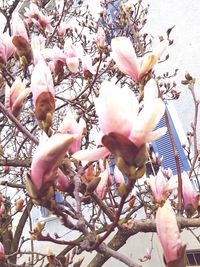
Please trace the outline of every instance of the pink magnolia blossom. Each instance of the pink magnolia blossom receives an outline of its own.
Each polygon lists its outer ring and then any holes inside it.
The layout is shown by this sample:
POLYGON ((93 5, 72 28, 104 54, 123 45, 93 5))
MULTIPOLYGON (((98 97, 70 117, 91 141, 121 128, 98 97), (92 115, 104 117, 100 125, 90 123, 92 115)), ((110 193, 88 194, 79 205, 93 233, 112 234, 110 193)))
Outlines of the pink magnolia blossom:
POLYGON ((92 63, 92 59, 90 55, 86 55, 82 57, 82 62, 84 77, 87 78, 87 77, 91 78, 92 77, 92 73, 93 75, 95 74, 97 69, 92 63))
POLYGON ((182 186, 183 200, 185 208, 187 208, 188 205, 192 205, 195 211, 198 205, 198 196, 196 192, 195 192, 191 182, 187 173, 185 172, 183 172, 182 175, 182 186))
MULTIPOLYGON (((121 88, 115 85, 110 82, 103 82, 100 91, 99 97, 95 100, 95 104, 96 112, 99 118, 99 125, 104 136, 110 133, 115 132, 120 134, 127 138, 132 142, 139 148, 140 147, 147 142, 150 142, 162 136, 166 132, 166 128, 161 128, 156 130, 152 132, 155 127, 163 115, 164 114, 165 106, 161 99, 157 98, 152 101, 152 105, 148 105, 144 106, 143 110, 139 112, 139 106, 138 101, 134 93, 130 89, 126 88, 121 88)), ((96 160, 109 154, 109 149, 102 147, 93 150, 93 152, 85 150, 79 151, 72 156, 80 160, 92 160, 90 159, 96 160)))
MULTIPOLYGON (((156 215, 156 226, 158 237, 161 243, 164 252, 164 256, 168 267, 168 263, 176 262, 177 261, 182 260, 182 257, 184 257, 183 253, 182 253, 185 248, 185 247, 182 243, 177 223, 175 214, 173 210, 169 201, 168 199, 163 206, 158 208, 156 215)), ((176 265, 169 265, 172 266, 178 266, 178 264, 176 265)))
POLYGON ((46 63, 42 60, 40 60, 36 65, 32 73, 31 80, 31 89, 33 96, 33 100, 35 107, 35 114, 37 119, 43 121, 41 120, 45 121, 48 113, 51 114, 54 112, 55 106, 54 94, 55 95, 53 80, 50 69, 49 68, 46 63))
POLYGON ((41 12, 36 4, 32 3, 30 3, 30 7, 29 8, 25 7, 25 11, 24 16, 28 18, 26 20, 28 24, 32 23, 39 29, 45 30, 52 33, 53 29, 50 23, 51 21, 51 17, 47 16, 46 16, 41 12))
POLYGON ((13 36, 19 36, 23 38, 28 43, 29 43, 29 39, 26 28, 25 29, 25 25, 22 19, 17 15, 15 15, 15 16, 12 23, 12 32, 13 36))
POLYGON ((31 46, 33 54, 33 64, 36 65, 39 61, 43 59, 42 51, 45 49, 45 38, 41 35, 37 36, 32 37, 31 42, 31 46))
POLYGON ((55 180, 58 166, 60 165, 67 151, 74 140, 74 136, 73 135, 57 133, 45 140, 41 140, 39 145, 36 150, 33 156, 33 161, 32 159, 30 178, 37 191, 41 190, 44 185, 48 183, 52 183, 55 180))
POLYGON ((156 201, 156 202, 160 203, 161 201, 166 200, 167 196, 167 182, 160 168, 156 176, 151 175, 149 180, 148 178, 148 180, 151 190, 156 201))
POLYGON ((5 257, 5 250, 3 245, 0 241, 0 262, 4 261, 5 257))
POLYGON ((12 42, 12 38, 6 33, 4 33, 0 35, 0 64, 6 65, 4 64, 6 64, 8 59, 11 57, 14 52, 15 47, 14 46, 12 42))
POLYGON ((58 130, 59 134, 60 133, 76 134, 77 138, 75 139, 73 143, 70 147, 68 151, 70 155, 71 155, 77 151, 80 150, 81 144, 82 135, 86 126, 85 122, 82 118, 78 123, 73 116, 69 111, 66 116, 60 126, 58 130))
POLYGON ((152 53, 145 55, 145 56, 140 64, 140 62, 136 55, 134 48, 129 38, 125 37, 119 37, 112 39, 111 45, 112 51, 112 56, 118 67, 123 73, 129 75, 136 82, 137 82, 148 72, 153 68, 157 61, 160 57, 167 47, 167 45, 166 41, 162 41, 156 49, 152 53))
POLYGON ((99 49, 103 49, 105 46, 105 32, 103 28, 102 27, 98 27, 97 35, 96 38, 96 42, 97 46, 99 49))
POLYGON ((12 85, 10 88, 7 84, 5 90, 5 107, 12 112, 12 114, 16 117, 19 115, 21 110, 23 106, 24 101, 29 94, 30 93, 30 89, 29 88, 25 88, 25 84, 22 82, 20 77, 18 77, 12 85))
POLYGON ((15 16, 12 23, 12 42, 16 48, 17 55, 19 56, 20 61, 22 64, 30 62, 32 58, 32 52, 30 43, 29 39, 24 23, 21 18, 17 15, 15 15, 15 16))
POLYGON ((58 190, 62 191, 63 192, 67 192, 65 191, 69 188, 70 182, 70 178, 65 175, 60 169, 58 169, 57 174, 57 186, 58 190))
POLYGON ((75 46, 72 42, 72 41, 70 38, 66 40, 64 47, 64 51, 66 55, 66 62, 67 66, 72 73, 77 73, 79 65, 79 60, 82 56, 83 54, 83 50, 80 44, 75 46))

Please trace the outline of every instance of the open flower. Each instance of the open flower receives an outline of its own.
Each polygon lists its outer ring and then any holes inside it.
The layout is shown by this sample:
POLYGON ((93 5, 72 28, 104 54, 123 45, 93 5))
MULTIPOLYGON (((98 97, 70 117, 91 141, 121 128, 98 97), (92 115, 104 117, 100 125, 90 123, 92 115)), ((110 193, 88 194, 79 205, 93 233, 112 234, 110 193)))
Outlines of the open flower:
POLYGON ((43 60, 40 60, 36 65, 32 73, 31 80, 31 90, 33 94, 33 100, 35 107, 35 114, 36 118, 40 121, 43 121, 47 128, 51 127, 52 117, 52 113, 53 113, 55 109, 55 105, 54 94, 55 94, 54 89, 53 79, 49 68, 43 60))
POLYGON ((60 126, 58 130, 59 133, 62 133, 75 134, 77 137, 74 141, 72 145, 70 147, 68 151, 70 155, 71 155, 77 151, 80 150, 81 144, 82 135, 84 130, 86 126, 85 122, 82 118, 78 123, 73 116, 69 111, 66 116, 60 126))
POLYGON ((12 38, 6 33, 4 33, 0 35, 0 64, 6 65, 7 61, 12 55, 14 53, 14 49, 15 49, 13 44, 12 42, 12 38))
POLYGON ((53 183, 56 178, 58 166, 60 165, 67 151, 74 140, 75 136, 67 134, 56 133, 56 134, 45 140, 41 140, 39 145, 34 153, 32 162, 31 167, 31 171, 29 180, 31 181, 32 186, 34 189, 33 191, 37 193, 42 193, 48 185, 53 183))
MULTIPOLYGON (((121 88, 109 82, 103 82, 100 91, 99 97, 95 101, 96 112, 99 118, 99 124, 102 132, 103 140, 106 135, 112 137, 113 145, 117 136, 118 145, 126 144, 127 149, 131 150, 131 148, 136 149, 142 147, 146 142, 150 142, 162 136, 166 132, 166 128, 162 128, 152 132, 155 127, 163 115, 165 108, 165 106, 161 99, 157 98, 151 101, 152 105, 145 105, 142 111, 139 112, 139 106, 138 101, 134 93, 129 88, 121 88)), ((80 160, 96 160, 109 154, 111 152, 105 147, 97 148, 91 151, 85 150, 79 151, 72 156, 80 160)))
POLYGON ((151 179, 148 179, 149 184, 154 197, 156 202, 160 203, 161 202, 167 198, 167 182, 160 168, 156 176, 151 175, 150 178, 151 179))
POLYGON ((9 87, 8 84, 5 89, 5 107, 12 112, 12 114, 16 117, 19 115, 21 110, 23 106, 24 101, 29 94, 30 93, 30 89, 29 88, 25 88, 25 84, 22 82, 20 77, 18 77, 12 85, 13 86, 9 87))
POLYGON ((66 40, 64 47, 64 51, 66 55, 66 63, 69 70, 73 73, 77 73, 79 65, 79 60, 82 56, 83 54, 83 50, 81 46, 80 45, 75 46, 72 42, 72 41, 70 38, 66 40))
POLYGON ((50 23, 51 21, 51 17, 47 16, 46 16, 41 12, 36 4, 32 3, 30 3, 30 7, 29 8, 25 7, 25 11, 24 15, 27 19, 26 18, 27 23, 33 23, 40 31, 40 29, 45 30, 49 32, 52 32, 53 29, 50 23))
POLYGON ((177 223, 175 214, 170 204, 169 200, 167 200, 163 206, 158 208, 156 215, 156 223, 157 233, 162 246, 164 252, 164 256, 167 266, 174 266, 172 267, 181 266, 186 266, 183 264, 181 265, 180 262, 184 262, 184 257, 185 245, 183 245, 181 239, 178 226, 177 223))
POLYGON ((118 67, 123 73, 129 75, 136 82, 137 82, 147 73, 153 68, 157 61, 160 57, 167 47, 167 45, 166 41, 164 41, 160 42, 159 46, 151 53, 145 55, 141 63, 140 62, 136 55, 134 48, 129 38, 125 37, 117 37, 113 39, 112 40, 111 44, 112 52, 112 56, 118 67))

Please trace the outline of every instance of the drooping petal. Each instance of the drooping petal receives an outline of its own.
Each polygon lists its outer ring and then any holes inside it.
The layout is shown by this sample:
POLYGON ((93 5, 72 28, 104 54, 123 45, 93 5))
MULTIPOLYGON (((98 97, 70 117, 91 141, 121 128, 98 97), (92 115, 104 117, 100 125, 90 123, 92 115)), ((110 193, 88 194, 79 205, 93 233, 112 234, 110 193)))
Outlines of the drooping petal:
POLYGON ((123 73, 128 75, 132 77, 133 80, 137 82, 138 81, 139 71, 139 63, 132 44, 129 38, 125 37, 118 37, 113 39, 112 39, 111 43, 112 53, 112 57, 113 59, 116 63, 118 67, 123 73))
POLYGON ((162 246, 164 253, 165 259, 167 263, 175 261, 179 258, 180 252, 183 248, 179 231, 179 228, 178 228, 175 214, 170 204, 169 200, 167 200, 163 206, 164 207, 159 207, 156 214, 156 225, 158 236, 162 246))
POLYGON ((153 102, 158 96, 158 87, 156 81, 154 79, 150 79, 146 84, 144 88, 144 106, 145 106, 153 104, 152 100, 153 102))
POLYGON ((95 104, 96 112, 99 118, 100 127, 103 133, 107 134, 111 132, 117 132, 127 136, 130 134, 135 117, 136 118, 138 111, 138 102, 136 97, 134 93, 130 89, 126 88, 121 88, 109 82, 104 81, 102 84, 99 97, 95 100, 95 104))
POLYGON ((158 60, 166 50, 168 47, 168 41, 164 40, 160 42, 159 43, 153 50, 153 54, 157 56, 158 60))
POLYGON ((146 142, 147 138, 149 134, 155 127, 158 123, 163 115, 165 110, 165 106, 161 99, 155 99, 151 106, 147 105, 139 114, 134 123, 133 130, 132 128, 130 139, 138 146, 146 142))
POLYGON ((167 41, 161 41, 158 46, 154 49, 152 53, 146 55, 143 60, 140 70, 139 74, 139 78, 141 78, 152 69, 157 62, 158 60, 167 48, 168 44, 167 41))
POLYGON ((164 135, 165 135, 167 131, 167 127, 163 127, 161 128, 160 128, 154 131, 149 133, 146 137, 146 142, 147 142, 149 143, 158 139, 164 135))
POLYGON ((72 157, 78 160, 80 160, 93 161, 98 160, 105 157, 110 154, 109 150, 107 148, 103 147, 98 147, 100 148, 96 148, 92 150, 82 150, 78 151, 72 155, 72 157))

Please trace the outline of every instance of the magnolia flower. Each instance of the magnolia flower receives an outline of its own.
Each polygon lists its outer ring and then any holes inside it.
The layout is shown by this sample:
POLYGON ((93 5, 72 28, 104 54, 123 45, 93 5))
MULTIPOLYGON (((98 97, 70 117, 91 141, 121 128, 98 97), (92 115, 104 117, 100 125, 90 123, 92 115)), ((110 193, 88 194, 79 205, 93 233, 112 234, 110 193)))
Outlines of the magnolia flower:
POLYGON ((30 3, 30 7, 29 8, 25 7, 25 11, 24 16, 27 17, 27 20, 26 20, 28 24, 32 23, 37 27, 40 29, 45 30, 49 32, 52 32, 53 29, 50 23, 51 21, 51 17, 47 16, 46 16, 41 12, 36 4, 32 3, 30 3))
POLYGON ((167 47, 167 42, 165 41, 160 42, 159 46, 151 53, 145 55, 141 63, 140 62, 136 55, 134 48, 129 38, 125 37, 119 37, 112 39, 111 43, 112 53, 113 60, 115 61, 119 69, 125 74, 129 75, 136 82, 137 82, 147 73, 153 68, 157 61, 160 57, 167 47))
POLYGON ((63 192, 67 192, 65 191, 69 188, 70 182, 70 178, 65 175, 60 169, 58 169, 57 174, 57 186, 58 190, 62 191, 63 192))
POLYGON ((5 257, 5 250, 3 245, 0 241, 0 262, 4 261, 5 257))
POLYGON ((86 127, 85 121, 82 118, 78 123, 73 116, 69 111, 68 113, 64 119, 58 130, 58 132, 63 134, 65 133, 72 134, 76 134, 77 138, 75 139, 73 143, 70 147, 68 151, 70 155, 74 153, 79 150, 80 150, 81 145, 81 141, 83 132, 86 127))
POLYGON ((67 66, 72 73, 76 73, 78 71, 79 63, 79 59, 82 57, 83 53, 83 49, 81 45, 80 44, 76 46, 73 44, 71 39, 68 39, 65 43, 64 47, 64 51, 66 55, 66 62, 67 66))
POLYGON ((193 214, 196 210, 198 206, 198 196, 196 192, 195 192, 191 182, 187 173, 185 172, 183 172, 182 175, 182 186, 183 200, 184 206, 186 210, 186 212, 189 216, 193 215, 193 214))
POLYGON ((92 60, 91 56, 87 55, 86 55, 82 57, 82 62, 84 77, 86 78, 90 77, 88 78, 91 78, 93 73, 93 75, 95 74, 97 69, 96 68, 94 65, 93 67, 92 60))
POLYGON ((33 64, 35 65, 41 60, 43 60, 43 57, 42 52, 45 48, 45 38, 41 35, 37 36, 33 36, 31 40, 31 46, 33 54, 33 64))
POLYGON ((54 75, 57 76, 61 75, 62 72, 63 74, 63 68, 66 62, 66 56, 62 51, 61 49, 56 46, 52 47, 54 48, 46 48, 41 51, 41 53, 43 57, 47 63, 54 75))
MULTIPOLYGON (((103 136, 113 133, 119 134, 119 144, 125 142, 130 148, 131 144, 139 148, 147 142, 150 142, 162 136, 166 132, 166 128, 162 128, 152 132, 155 127, 163 115, 164 114, 165 106, 161 99, 157 98, 151 101, 152 105, 146 105, 143 110, 139 112, 139 104, 137 99, 134 93, 130 89, 126 88, 121 88, 115 85, 110 82, 103 82, 100 91, 99 97, 95 100, 95 104, 96 112, 99 118, 99 123, 103 136)), ((85 150, 79 151, 72 156, 80 160, 96 160, 102 157, 106 156, 111 152, 105 147, 100 147, 91 151, 85 150)))
POLYGON ((56 133, 56 134, 52 136, 46 140, 40 140, 39 146, 37 148, 33 156, 31 167, 30 179, 33 185, 37 192, 44 189, 46 184, 47 186, 50 182, 50 184, 55 180, 57 172, 58 167, 61 163, 67 151, 74 140, 76 136, 67 134, 56 133))
POLYGON ((30 44, 28 36, 24 23, 21 18, 17 15, 15 15, 15 16, 12 23, 12 33, 13 37, 12 38, 12 42, 16 48, 16 50, 22 64, 27 64, 27 62, 30 62, 32 58, 32 53, 30 44))
POLYGON ((160 168, 156 176, 150 175, 150 179, 148 179, 149 184, 156 202, 160 203, 161 202, 167 198, 167 183, 165 178, 161 170, 160 168))
POLYGON ((14 52, 14 48, 15 49, 13 44, 12 42, 12 38, 6 33, 4 33, 0 35, 0 64, 6 65, 4 64, 6 64, 8 59, 11 57, 14 52))
POLYGON ((43 122, 47 123, 49 127, 51 125, 51 121, 52 113, 53 113, 55 109, 55 105, 54 94, 55 94, 54 89, 53 79, 49 68, 43 60, 40 60, 36 65, 32 73, 31 80, 31 89, 33 96, 33 100, 35 107, 35 114, 36 118, 40 121, 45 121, 43 122))
POLYGON ((158 208, 156 215, 156 226, 158 237, 161 243, 164 253, 165 260, 167 264, 167 266, 172 266, 174 267, 179 266, 183 267, 186 265, 178 265, 181 264, 179 263, 184 261, 184 255, 185 245, 183 245, 181 239, 178 226, 177 225, 176 217, 174 212, 170 204, 169 200, 167 200, 163 206, 158 208))
POLYGON ((12 114, 16 117, 19 115, 21 110, 23 106, 23 103, 26 98, 29 94, 30 93, 30 89, 29 88, 25 88, 25 84, 22 82, 20 77, 18 77, 12 85, 10 88, 7 84, 5 90, 5 107, 12 112, 12 114))
POLYGON ((97 46, 99 49, 103 49, 105 46, 105 32, 103 28, 102 27, 98 27, 97 35, 96 38, 96 42, 97 46))

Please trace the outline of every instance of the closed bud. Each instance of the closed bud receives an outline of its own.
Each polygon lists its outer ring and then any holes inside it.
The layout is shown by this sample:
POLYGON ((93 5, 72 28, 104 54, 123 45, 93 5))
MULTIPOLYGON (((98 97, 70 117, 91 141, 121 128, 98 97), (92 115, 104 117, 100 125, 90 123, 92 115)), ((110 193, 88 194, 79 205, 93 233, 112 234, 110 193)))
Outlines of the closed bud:
POLYGON ((126 194, 126 184, 123 183, 119 185, 118 190, 119 196, 122 197, 126 194))
POLYGON ((101 177, 94 177, 89 183, 87 186, 86 192, 89 194, 95 191, 98 185, 101 180, 101 177))

